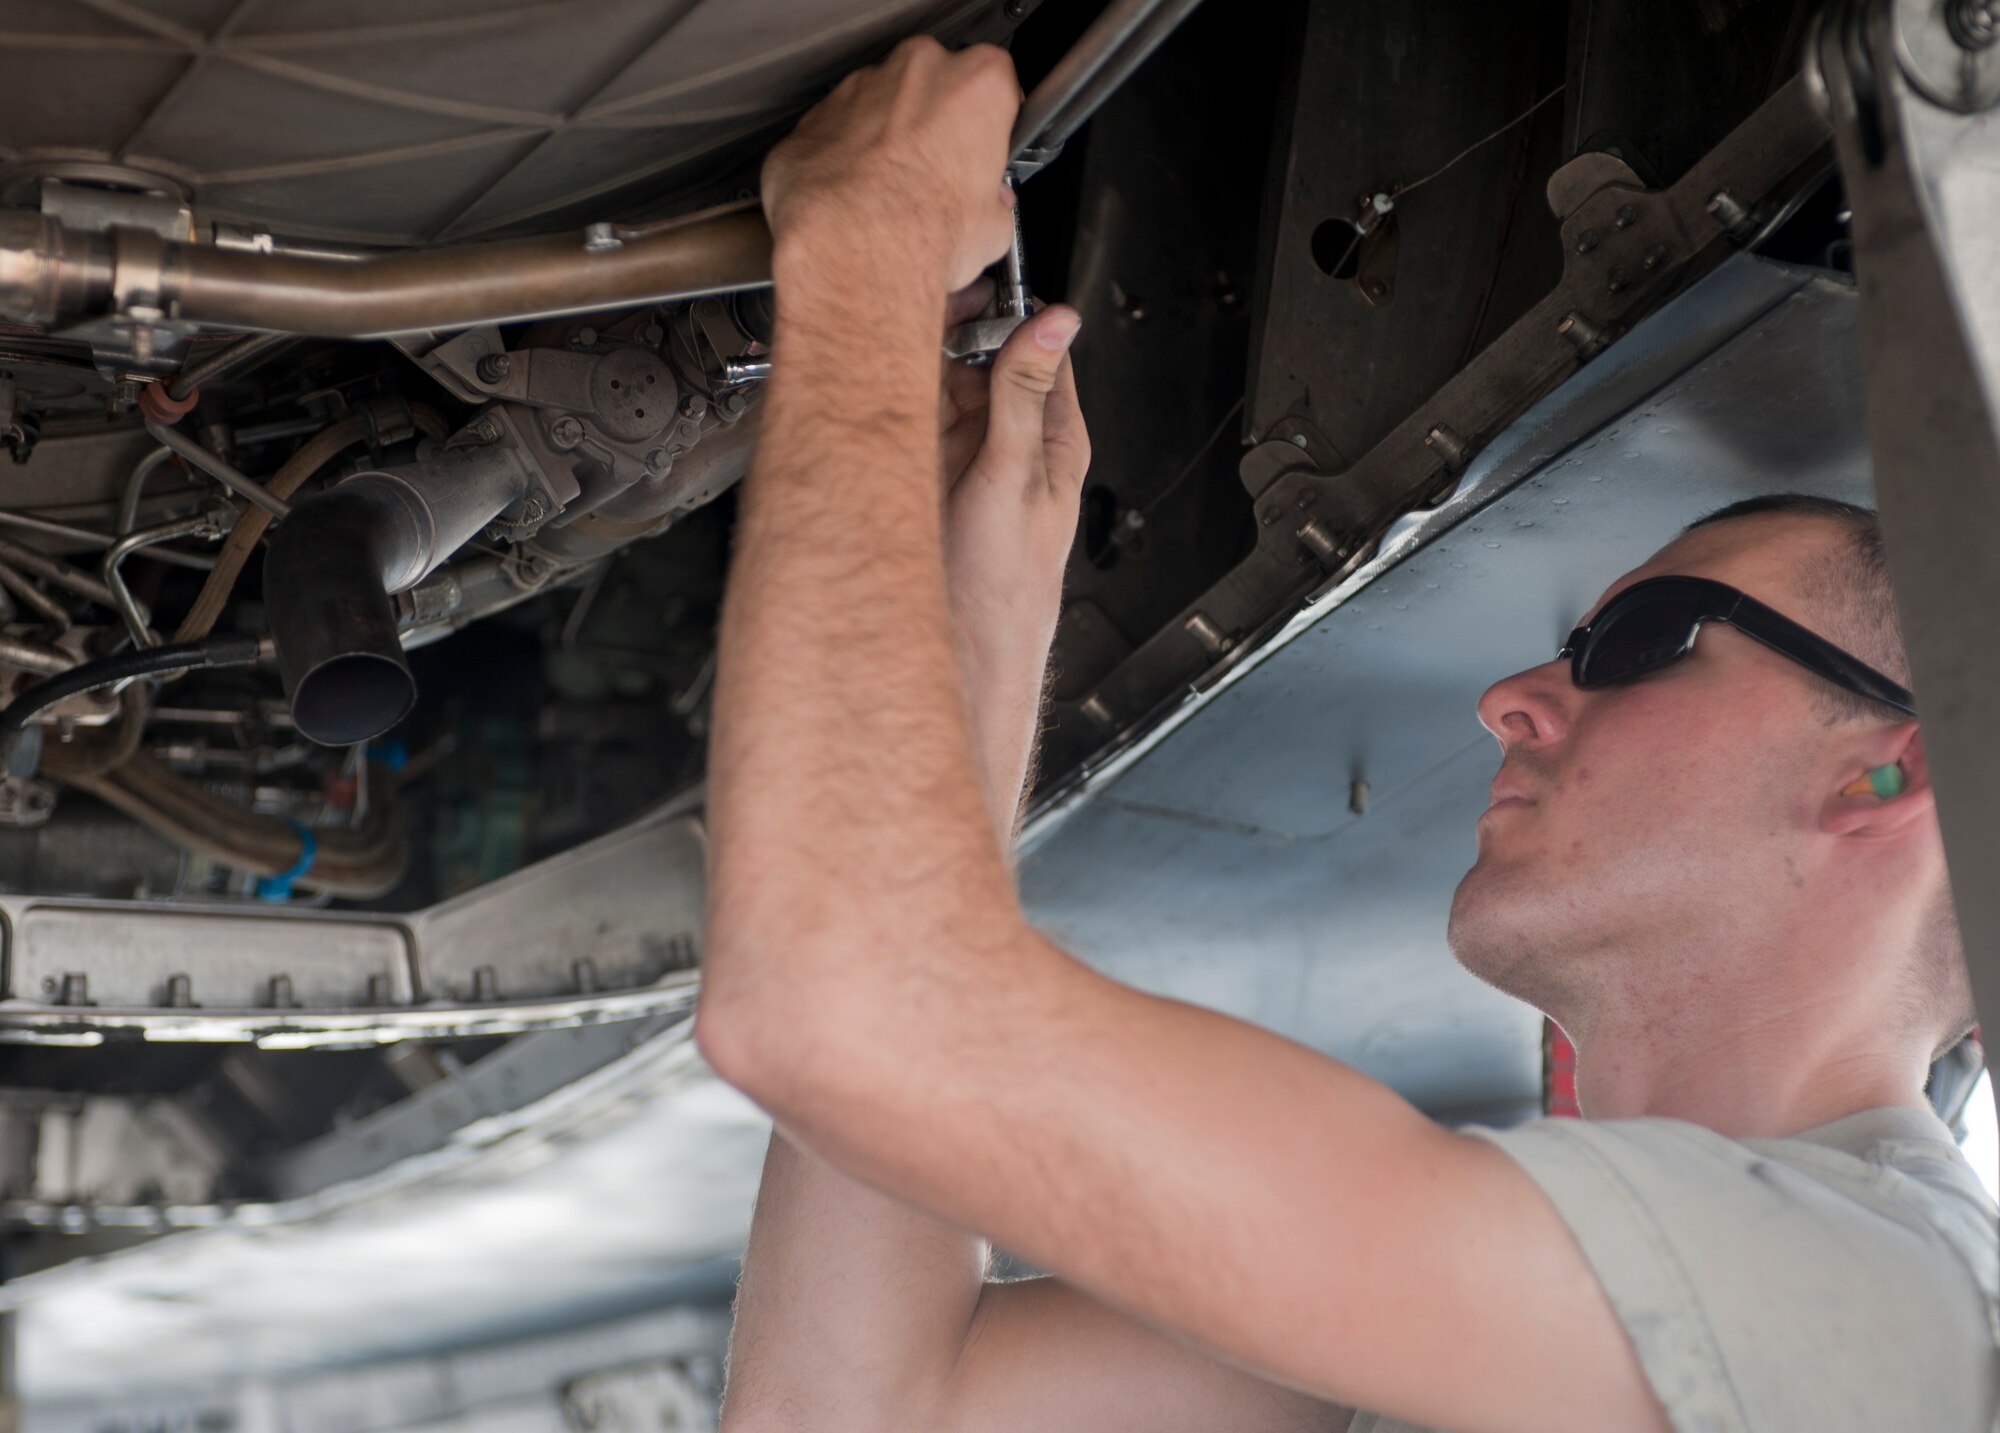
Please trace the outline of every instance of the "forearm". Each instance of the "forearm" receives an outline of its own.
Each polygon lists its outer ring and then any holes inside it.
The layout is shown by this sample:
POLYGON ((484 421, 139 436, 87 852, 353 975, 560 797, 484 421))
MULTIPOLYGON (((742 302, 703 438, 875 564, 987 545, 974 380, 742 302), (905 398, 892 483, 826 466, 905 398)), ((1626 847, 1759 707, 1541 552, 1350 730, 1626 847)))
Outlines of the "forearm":
POLYGON ((736 1305, 722 1426, 725 1433, 788 1433, 795 1429, 824 1433, 932 1426, 930 1415, 959 1355, 980 1294, 986 1251, 984 1242, 857 1183, 774 1131, 760 1189, 736 1305))
MULTIPOLYGON (((933 1413, 958 1363, 980 1299, 988 1250, 985 1241, 857 1182, 774 1130, 764 1169, 735 1308, 722 1433, 934 1427, 933 1413)), ((1033 750, 1047 652, 964 649, 975 748, 996 833, 1010 843, 1033 750)))
POLYGON ((945 295, 889 254, 869 273, 826 274, 781 244, 775 262, 782 291, 764 430, 745 494, 721 639, 711 771, 712 871, 703 1019, 762 1088, 812 1053, 807 1035, 830 1028, 836 1008, 859 1019, 897 1017, 879 998, 881 982, 931 974, 946 931, 969 911, 1009 913, 1014 903, 988 811, 947 604, 938 474, 936 333, 945 295), (871 950, 870 990, 856 989, 853 951, 871 950))

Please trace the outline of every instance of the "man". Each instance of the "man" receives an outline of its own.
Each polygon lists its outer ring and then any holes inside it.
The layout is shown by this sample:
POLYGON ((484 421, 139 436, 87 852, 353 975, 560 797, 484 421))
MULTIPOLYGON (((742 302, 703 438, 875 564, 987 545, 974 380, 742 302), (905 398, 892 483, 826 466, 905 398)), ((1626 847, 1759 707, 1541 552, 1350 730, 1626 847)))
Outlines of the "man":
POLYGON ((1615 586, 1574 640, 1579 654, 1501 681, 1479 703, 1504 755, 1452 921, 1453 947, 1473 971, 1546 1007, 1576 1039, 1586 1122, 1542 1122, 1494 1136, 1443 1130, 1359 1072, 1258 1029, 1110 983, 1047 943, 1021 917, 1007 860, 1087 449, 1063 355, 1076 314, 1045 309, 999 355, 989 393, 952 374, 940 464, 938 339, 954 294, 1005 248, 1011 219, 1000 178, 1018 89, 1004 55, 913 41, 834 91, 765 167, 779 301, 774 370, 724 617, 711 768, 712 875, 700 1046, 778 1122, 741 1287, 724 1422, 728 1430, 1074 1430, 1988 1428, 1997 1402, 1994 1211, 1921 1095, 1928 1061, 1970 1018, 1921 732, 1898 703, 1901 656, 1866 517, 1832 508, 1739 515, 1691 531, 1615 586), (983 1235, 1055 1275, 988 1285, 983 1235), (1734 596, 1740 591, 1821 630, 1817 638, 1734 596))

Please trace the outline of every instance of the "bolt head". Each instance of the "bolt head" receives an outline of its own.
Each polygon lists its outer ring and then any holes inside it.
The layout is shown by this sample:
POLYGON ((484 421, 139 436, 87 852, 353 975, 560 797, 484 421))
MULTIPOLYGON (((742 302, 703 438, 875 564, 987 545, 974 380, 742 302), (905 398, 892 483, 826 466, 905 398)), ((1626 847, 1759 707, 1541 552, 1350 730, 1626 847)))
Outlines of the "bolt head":
POLYGON ((682 416, 691 419, 700 419, 707 412, 707 403, 703 395, 691 393, 682 399, 678 409, 682 416))
POLYGON ((559 418, 551 425, 550 434, 555 443, 565 448, 574 446, 583 439, 583 427, 580 421, 573 416, 566 415, 559 418))
POLYGON ((504 353, 491 353, 482 357, 477 364, 477 374, 481 381, 490 384, 502 382, 511 374, 511 357, 504 353))

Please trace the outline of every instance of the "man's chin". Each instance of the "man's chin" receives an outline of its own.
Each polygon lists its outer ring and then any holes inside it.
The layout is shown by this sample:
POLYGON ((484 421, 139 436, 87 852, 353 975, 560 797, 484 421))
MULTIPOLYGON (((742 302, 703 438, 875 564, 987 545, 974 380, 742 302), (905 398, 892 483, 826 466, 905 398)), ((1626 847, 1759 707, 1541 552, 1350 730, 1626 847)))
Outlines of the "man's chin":
POLYGON ((1447 943, 1458 962, 1473 975, 1512 994, 1509 974, 1541 944, 1530 926, 1539 904, 1494 864, 1482 858, 1460 881, 1453 896, 1447 930, 1447 943))

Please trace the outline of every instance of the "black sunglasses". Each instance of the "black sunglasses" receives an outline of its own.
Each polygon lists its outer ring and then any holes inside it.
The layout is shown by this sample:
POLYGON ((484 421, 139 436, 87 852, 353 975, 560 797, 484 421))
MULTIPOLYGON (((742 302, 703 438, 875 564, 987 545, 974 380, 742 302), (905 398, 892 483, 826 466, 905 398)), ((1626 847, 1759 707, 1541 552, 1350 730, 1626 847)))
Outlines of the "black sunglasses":
POLYGON ((1598 688, 1654 672, 1690 654, 1703 622, 1722 621, 1844 690, 1914 716, 1913 693, 1875 669, 1768 606, 1721 582, 1693 577, 1665 576, 1636 583, 1608 602, 1592 622, 1571 632, 1556 656, 1570 659, 1572 680, 1579 689, 1598 688))

